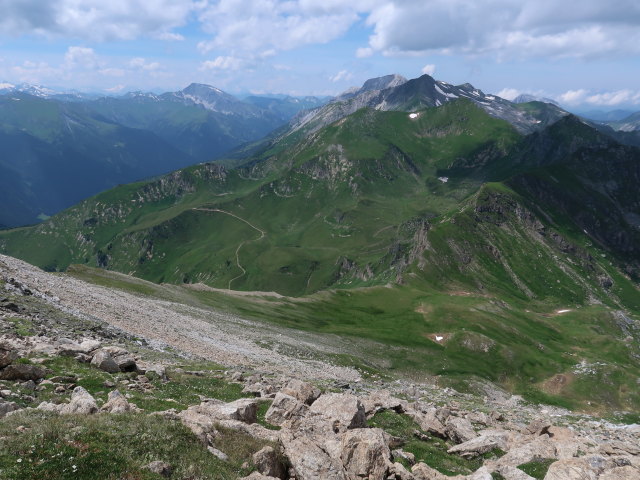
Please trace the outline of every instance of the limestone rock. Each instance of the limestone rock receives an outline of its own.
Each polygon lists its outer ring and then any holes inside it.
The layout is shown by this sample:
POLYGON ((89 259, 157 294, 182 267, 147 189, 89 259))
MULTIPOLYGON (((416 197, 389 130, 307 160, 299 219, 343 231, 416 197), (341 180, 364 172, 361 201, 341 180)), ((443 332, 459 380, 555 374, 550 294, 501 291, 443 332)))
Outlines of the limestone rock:
POLYGON ((321 393, 319 389, 308 383, 297 379, 291 379, 281 391, 283 393, 292 397, 305 404, 310 405, 319 397, 321 393))
POLYGON ((484 467, 481 467, 472 474, 468 476, 466 480, 493 480, 493 478, 491 474, 487 468, 483 466, 484 467))
POLYGON ((447 420, 446 427, 446 436, 456 443, 462 443, 467 442, 477 437, 478 435, 475 431, 470 421, 464 418, 458 417, 451 417, 447 420))
POLYGON ((124 396, 117 390, 112 390, 114 391, 109 392, 107 402, 101 407, 101 411, 114 414, 119 413, 123 413, 131 411, 135 411, 140 410, 130 404, 124 396))
POLYGON ((258 472, 254 472, 249 475, 238 480, 278 480, 280 479, 276 477, 268 476, 264 475, 258 472))
POLYGON ((552 464, 543 480, 596 480, 598 477, 598 473, 589 463, 585 458, 576 458, 574 459, 560 460, 552 464))
POLYGON ((7 344, 0 344, 0 368, 3 368, 9 365, 19 357, 17 352, 7 344))
POLYGON ((415 421, 419 424, 422 430, 428 433, 441 438, 446 438, 446 428, 438 418, 436 415, 436 409, 434 408, 425 413, 419 412, 411 412, 410 414, 415 421))
POLYGON ((125 372, 134 372, 139 370, 135 360, 133 356, 125 349, 120 347, 114 346, 110 346, 101 348, 99 351, 107 352, 113 359, 117 365, 120 371, 125 372))
POLYGON ((605 472, 599 476, 599 480, 636 480, 640 479, 640 469, 630 465, 628 466, 617 467, 611 470, 605 472))
POLYGON ((286 457, 288 458, 295 473, 296 480, 346 480, 343 468, 330 454, 307 435, 296 436, 287 430, 281 434, 281 439, 286 457))
POLYGON ((552 426, 551 422, 547 419, 543 418, 537 418, 532 421, 529 424, 526 428, 526 432, 533 435, 539 435, 549 433, 549 430, 552 426))
POLYGON ((536 480, 527 474, 523 471, 514 466, 504 466, 497 471, 502 475, 505 480, 536 480))
POLYGON ((310 407, 310 412, 317 413, 331 420, 335 429, 341 429, 360 428, 366 426, 366 420, 364 408, 359 399, 353 395, 342 393, 331 393, 320 396, 310 407))
POLYGON ((494 449, 499 448, 503 450, 507 450, 508 433, 503 431, 488 431, 477 437, 463 443, 454 446, 449 449, 447 453, 456 454, 466 458, 471 458, 488 452, 494 449))
POLYGON ((404 413, 407 409, 408 402, 391 396, 390 392, 386 390, 379 390, 372 393, 362 399, 362 402, 364 406, 366 415, 369 417, 379 411, 386 410, 392 410, 398 413, 404 413))
POLYGON ((385 441, 384 433, 381 429, 375 428, 368 429, 353 429, 345 433, 342 439, 342 449, 341 460, 349 480, 355 480, 365 478, 372 480, 382 480, 386 479, 391 466, 390 460, 391 456, 390 451, 385 441))
POLYGON ((391 466, 390 473, 394 476, 396 480, 414 480, 415 478, 412 473, 408 472, 405 467, 401 464, 396 462, 391 466))
POLYGON ((90 363, 100 369, 109 373, 116 373, 120 371, 120 369, 118 365, 113 358, 110 353, 100 348, 94 355, 90 363))
POLYGON ((219 459, 223 461, 227 461, 230 459, 229 458, 225 453, 218 449, 212 446, 208 446, 207 449, 208 451, 219 459))
POLYGON ((39 380, 45 377, 47 371, 43 368, 35 365, 23 364, 10 364, 0 371, 0 380, 19 380, 26 381, 30 380, 35 381, 39 380))
POLYGON ((429 466, 424 463, 420 462, 412 467, 412 473, 415 479, 416 480, 450 480, 460 478, 459 476, 455 477, 450 477, 443 474, 429 466))
POLYGON ((292 396, 279 391, 276 395, 272 404, 265 414, 265 420, 271 424, 281 426, 288 422, 293 425, 306 415, 308 410, 308 407, 292 396))
POLYGON ((63 405, 59 412, 62 414, 93 414, 98 412, 98 407, 93 396, 86 391, 83 387, 79 386, 74 389, 71 397, 71 401, 67 404, 63 405))
POLYGON ((268 477, 285 478, 286 473, 286 468, 282 463, 276 451, 270 446, 266 446, 254 454, 252 458, 254 465, 261 474, 268 477))

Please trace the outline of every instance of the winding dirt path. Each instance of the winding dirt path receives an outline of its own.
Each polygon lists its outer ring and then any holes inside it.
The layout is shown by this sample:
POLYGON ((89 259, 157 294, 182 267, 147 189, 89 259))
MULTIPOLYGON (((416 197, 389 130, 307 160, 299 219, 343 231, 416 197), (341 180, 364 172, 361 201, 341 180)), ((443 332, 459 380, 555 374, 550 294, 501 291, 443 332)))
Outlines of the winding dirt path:
POLYGON ((194 208, 192 210, 218 213, 222 213, 233 217, 245 223, 260 233, 260 237, 255 239, 242 241, 238 246, 235 253, 236 257, 236 263, 238 267, 242 272, 241 274, 231 279, 228 283, 228 290, 231 290, 231 286, 232 282, 238 279, 243 277, 246 273, 246 269, 240 264, 239 257, 239 252, 242 247, 247 243, 258 241, 262 239, 266 236, 266 232, 252 224, 248 221, 230 212, 224 210, 218 209, 194 208))

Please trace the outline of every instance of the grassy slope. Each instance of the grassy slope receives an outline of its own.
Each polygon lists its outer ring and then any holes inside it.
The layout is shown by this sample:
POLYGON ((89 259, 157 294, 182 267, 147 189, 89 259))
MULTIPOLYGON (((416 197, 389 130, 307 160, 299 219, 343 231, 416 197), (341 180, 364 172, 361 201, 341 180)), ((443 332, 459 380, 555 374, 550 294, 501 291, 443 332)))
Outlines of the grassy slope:
MULTIPOLYGON (((71 263, 101 264, 157 282, 203 282, 216 287, 250 290, 273 290, 292 295, 308 294, 332 286, 352 289, 316 293, 302 300, 255 301, 214 293, 188 293, 189 300, 301 329, 375 340, 392 347, 362 358, 371 368, 421 377, 437 375, 454 382, 473 375, 487 378, 532 398, 595 409, 630 408, 640 404, 634 383, 639 373, 637 340, 629 339, 615 318, 619 310, 636 322, 640 309, 638 287, 615 267, 616 251, 606 253, 574 224, 569 210, 549 201, 544 216, 521 181, 485 183, 489 179, 506 180, 521 166, 522 158, 507 155, 521 140, 506 123, 491 118, 467 102, 454 102, 438 109, 424 110, 415 121, 405 113, 360 111, 303 141, 263 153, 263 161, 227 173, 209 165, 193 167, 156 181, 125 186, 102 194, 33 229, 14 230, 0 234, 0 249, 44 267, 64 268, 71 263), (398 281, 402 286, 356 289, 398 281), (612 279, 612 286, 602 287, 601 278, 612 279), (213 213, 192 208, 222 209, 213 213)), ((552 176, 568 166, 541 166, 539 161, 527 175, 552 176)), ((574 202, 591 191, 564 178, 574 202)), ((561 140, 577 132, 569 121, 549 134, 561 140)), ((531 151, 531 158, 548 158, 542 149, 531 151)), ((536 148, 549 140, 537 139, 536 148)))

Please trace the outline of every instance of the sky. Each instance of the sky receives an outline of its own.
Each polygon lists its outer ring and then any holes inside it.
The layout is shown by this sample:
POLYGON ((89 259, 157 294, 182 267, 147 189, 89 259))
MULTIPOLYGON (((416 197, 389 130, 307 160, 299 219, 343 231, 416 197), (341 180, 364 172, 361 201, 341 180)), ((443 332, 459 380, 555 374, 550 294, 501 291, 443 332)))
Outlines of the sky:
POLYGON ((374 77, 396 73, 412 79, 425 73, 453 84, 469 82, 481 90, 511 99, 522 92, 551 98, 570 108, 588 110, 640 107, 640 0, 619 0, 614 3, 603 0, 135 0, 0 0, 0 83, 33 83, 61 90, 75 90, 118 94, 134 90, 163 92, 179 90, 194 82, 210 84, 233 94, 285 93, 295 95, 334 95, 374 77))

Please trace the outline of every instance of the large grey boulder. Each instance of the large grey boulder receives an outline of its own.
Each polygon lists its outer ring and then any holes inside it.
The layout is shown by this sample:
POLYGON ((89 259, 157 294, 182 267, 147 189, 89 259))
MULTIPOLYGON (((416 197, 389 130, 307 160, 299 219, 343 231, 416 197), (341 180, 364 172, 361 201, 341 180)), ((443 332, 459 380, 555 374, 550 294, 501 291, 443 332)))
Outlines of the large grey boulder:
POLYGON ((295 428, 296 424, 307 414, 308 408, 304 403, 293 397, 282 392, 276 393, 276 395, 271 405, 265 415, 265 420, 272 425, 283 426, 286 422, 290 428, 295 428))
POLYGON ((551 464, 543 480, 597 480, 599 476, 597 470, 592 467, 587 459, 583 458, 574 458, 570 459, 560 460, 551 464))
MULTIPOLYGON (((336 455, 332 455, 325 445, 317 443, 313 438, 307 435, 296 435, 286 430, 281 433, 281 439, 286 457, 288 458, 295 473, 296 480, 346 480, 343 468, 336 455)), ((341 444, 337 444, 338 450, 341 444)))
POLYGON ((92 414, 98 412, 98 407, 94 398, 84 387, 79 386, 74 388, 70 402, 62 407, 60 411, 61 414, 92 414))
POLYGON ((347 431, 342 437, 341 446, 342 450, 341 459, 343 465, 348 479, 356 480, 365 478, 371 480, 383 480, 387 478, 389 472, 392 467, 390 451, 385 440, 385 434, 381 429, 375 428, 369 429, 356 429, 347 431))
POLYGON ((281 391, 283 393, 295 398, 302 403, 310 405, 319 397, 321 393, 319 389, 309 383, 296 379, 291 379, 281 391))
POLYGON ((357 428, 361 428, 366 426, 366 419, 364 407, 360 401, 356 396, 344 393, 330 393, 321 396, 313 403, 309 409, 311 413, 319 414, 330 420, 335 430, 357 428))
POLYGON ((447 429, 437 416, 435 407, 424 412, 409 410, 408 413, 420 427, 424 431, 432 435, 442 438, 446 438, 447 429))
POLYGON ((408 406, 408 402, 392 396, 388 390, 379 390, 371 393, 367 396, 362 398, 361 400, 364 406, 367 417, 373 416, 376 412, 386 410, 392 410, 398 413, 405 413, 408 406))
POLYGON ((120 372, 120 368, 113 358, 110 353, 100 348, 93 356, 91 363, 93 365, 100 369, 109 373, 115 373, 120 372))
POLYGON ((44 378, 46 374, 46 370, 42 367, 34 365, 24 364, 11 364, 0 370, 0 380, 16 380, 27 381, 29 380, 36 381, 44 378))
POLYGON ((120 347, 114 346, 108 346, 98 350, 109 353, 115 362, 118 366, 119 370, 123 372, 134 372, 139 370, 134 357, 125 349, 120 347))
POLYGON ((266 446, 252 456, 252 461, 259 473, 267 477, 286 478, 287 470, 281 461, 276 451, 270 446, 266 446))
POLYGON ((115 414, 120 413, 124 413, 132 411, 139 411, 139 409, 133 405, 129 403, 127 399, 117 390, 112 390, 114 391, 109 392, 107 402, 99 409, 103 412, 115 414))
POLYGON ((20 408, 16 403, 3 400, 0 400, 0 418, 1 418, 7 415, 8 413, 19 410, 20 408))
POLYGON ((478 436, 469 420, 464 418, 452 416, 448 418, 446 425, 446 436, 456 443, 462 443, 470 441, 478 436))
POLYGON ((640 469, 634 466, 629 465, 612 469, 605 472, 600 475, 599 480, 636 480, 640 479, 640 469))
POLYGON ((447 453, 456 454, 466 458, 470 458, 478 456, 498 448, 503 450, 507 450, 509 433, 505 431, 499 431, 484 431, 481 435, 466 442, 454 446, 449 449, 447 453))

